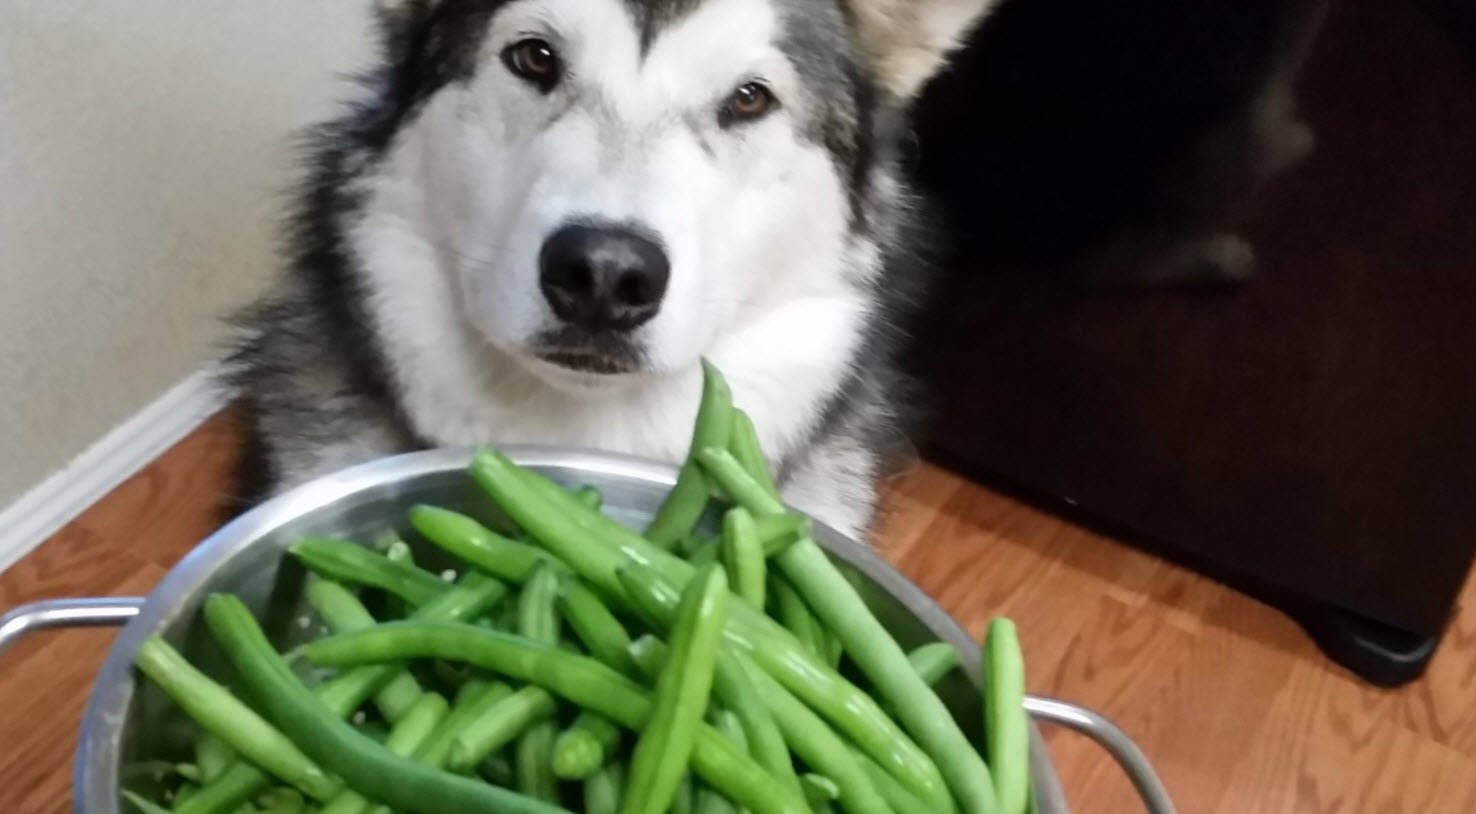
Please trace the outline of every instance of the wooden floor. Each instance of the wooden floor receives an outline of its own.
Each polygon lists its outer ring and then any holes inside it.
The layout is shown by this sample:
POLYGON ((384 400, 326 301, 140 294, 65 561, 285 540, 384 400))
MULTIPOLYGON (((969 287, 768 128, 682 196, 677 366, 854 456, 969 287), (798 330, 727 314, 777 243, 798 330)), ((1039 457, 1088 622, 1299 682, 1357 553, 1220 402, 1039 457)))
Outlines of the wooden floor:
MULTIPOLYGON (((1459 814, 1476 811, 1476 587, 1468 585, 1462 612, 1426 679, 1398 693, 1370 690, 1322 660, 1296 627, 1277 613, 1207 580, 971 485, 935 468, 922 467, 895 482, 880 540, 885 552, 977 634, 992 614, 1016 618, 1027 650, 1030 690, 1087 704, 1117 720, 1145 747, 1185 814, 1459 814)), ((0 609, 48 596, 145 593, 195 543, 210 531, 236 443, 230 423, 218 417, 0 577, 0 609)), ((41 814, 69 809, 71 755, 87 690, 112 634, 96 631, 40 634, 0 657, 0 813, 41 814)), ((1095 747, 1068 733, 1048 732, 1050 747, 1076 812, 1127 814, 1140 810, 1127 783, 1095 747)))

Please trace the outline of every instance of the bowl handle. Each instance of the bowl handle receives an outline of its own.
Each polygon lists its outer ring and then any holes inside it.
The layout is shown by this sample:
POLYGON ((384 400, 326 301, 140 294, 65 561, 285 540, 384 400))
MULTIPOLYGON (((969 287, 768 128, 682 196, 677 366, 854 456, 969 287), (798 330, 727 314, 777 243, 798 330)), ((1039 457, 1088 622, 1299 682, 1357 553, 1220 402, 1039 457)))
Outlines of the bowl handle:
POLYGON ((117 597, 113 598, 72 598, 41 601, 18 607, 0 617, 0 654, 23 636, 31 632, 56 628, 118 626, 125 624, 139 613, 145 602, 145 597, 117 597))
POLYGON ((1122 729, 1105 717, 1089 709, 1056 699, 1027 695, 1025 702, 1026 711, 1034 718, 1066 727, 1087 736, 1110 754, 1126 773, 1136 789, 1150 814, 1175 814, 1175 809, 1165 788, 1142 751, 1122 729))

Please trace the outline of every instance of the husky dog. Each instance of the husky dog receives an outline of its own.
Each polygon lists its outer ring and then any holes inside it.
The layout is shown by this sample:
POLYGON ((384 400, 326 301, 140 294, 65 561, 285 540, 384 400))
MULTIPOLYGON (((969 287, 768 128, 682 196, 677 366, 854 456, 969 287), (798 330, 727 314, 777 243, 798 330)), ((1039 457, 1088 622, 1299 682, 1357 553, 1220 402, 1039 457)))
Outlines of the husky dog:
POLYGON ((684 455, 699 399, 703 357, 721 368, 779 470, 787 499, 847 534, 866 534, 885 453, 897 438, 896 322, 919 278, 916 202, 897 165, 909 103, 992 0, 380 0, 381 61, 346 114, 314 132, 309 173, 291 226, 287 274, 244 316, 226 377, 241 401, 249 436, 243 486, 248 501, 342 466, 418 447, 536 443, 598 448, 675 462, 684 455))

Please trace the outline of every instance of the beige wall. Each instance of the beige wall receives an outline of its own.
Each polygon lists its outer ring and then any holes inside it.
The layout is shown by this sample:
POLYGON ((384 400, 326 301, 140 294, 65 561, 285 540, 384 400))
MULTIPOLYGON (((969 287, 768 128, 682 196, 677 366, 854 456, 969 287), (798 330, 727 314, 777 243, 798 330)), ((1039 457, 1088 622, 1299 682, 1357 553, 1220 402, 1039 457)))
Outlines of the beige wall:
POLYGON ((366 0, 6 0, 0 7, 0 508, 206 361, 221 335, 218 317, 258 292, 273 268, 273 231, 291 166, 291 139, 297 129, 329 110, 328 101, 343 91, 342 73, 360 65, 368 50, 366 0))

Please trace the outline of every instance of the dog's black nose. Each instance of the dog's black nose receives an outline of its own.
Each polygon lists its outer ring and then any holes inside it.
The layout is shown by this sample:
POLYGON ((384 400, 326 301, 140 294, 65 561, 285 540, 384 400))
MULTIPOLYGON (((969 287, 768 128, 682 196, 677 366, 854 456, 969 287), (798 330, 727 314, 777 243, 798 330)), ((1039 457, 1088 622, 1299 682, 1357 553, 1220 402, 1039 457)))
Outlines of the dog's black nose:
POLYGON ((669 263, 663 248, 651 239, 628 227, 601 225, 570 225, 561 228, 547 239, 540 253, 540 286, 554 313, 568 323, 592 329, 628 331, 651 319, 658 311, 669 280, 669 263))

